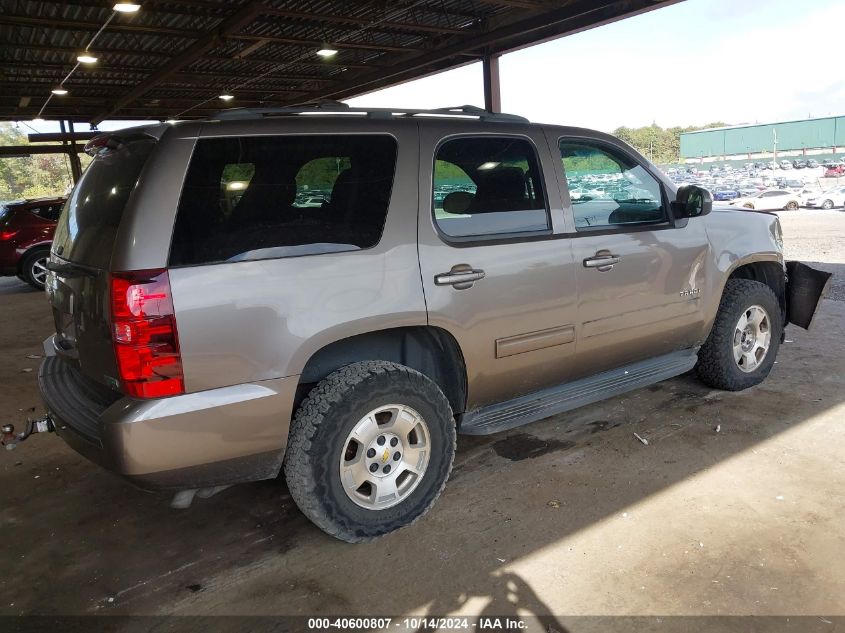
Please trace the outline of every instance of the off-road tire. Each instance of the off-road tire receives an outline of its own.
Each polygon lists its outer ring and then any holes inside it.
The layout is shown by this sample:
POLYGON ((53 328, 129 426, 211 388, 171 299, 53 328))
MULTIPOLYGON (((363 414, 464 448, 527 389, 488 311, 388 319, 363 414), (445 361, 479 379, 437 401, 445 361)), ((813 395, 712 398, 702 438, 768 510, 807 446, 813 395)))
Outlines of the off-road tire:
POLYGON ((34 277, 33 265, 38 261, 49 257, 49 249, 40 249, 28 253, 23 259, 21 263, 21 273, 19 276, 22 280, 39 290, 44 290, 45 284, 39 281, 34 277))
POLYGON ((781 311, 778 300, 770 287, 757 281, 742 279, 729 279, 726 284, 715 321, 707 340, 699 351, 696 369, 701 380, 710 387, 730 391, 740 391, 761 383, 769 374, 775 361, 780 343, 783 328, 781 311), (771 342, 765 358, 753 372, 745 373, 737 365, 733 356, 733 339, 736 325, 743 312, 753 305, 759 305, 765 309, 771 322, 771 342))
POLYGON ((338 539, 352 543, 367 542, 413 523, 427 513, 441 493, 449 476, 456 448, 456 429, 450 405, 440 388, 426 376, 408 367, 387 361, 363 361, 346 366, 334 372, 317 384, 298 409, 291 425, 284 468, 285 476, 292 498, 303 513, 322 530, 338 539), (344 491, 340 479, 339 460, 346 438, 360 419, 375 408, 392 403, 407 405, 423 416, 430 432, 431 452, 428 465, 422 479, 410 495, 397 505, 381 510, 366 509, 355 504, 344 491))

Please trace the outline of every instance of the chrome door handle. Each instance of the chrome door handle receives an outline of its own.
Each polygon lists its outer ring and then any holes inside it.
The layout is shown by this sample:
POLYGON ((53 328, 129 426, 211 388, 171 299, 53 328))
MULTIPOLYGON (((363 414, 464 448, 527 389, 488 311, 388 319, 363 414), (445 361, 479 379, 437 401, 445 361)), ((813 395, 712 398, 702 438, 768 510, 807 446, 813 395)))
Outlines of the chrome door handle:
POLYGON ((478 269, 474 269, 470 266, 465 264, 454 265, 448 273, 443 273, 439 274, 434 277, 434 283, 439 286, 450 285, 457 289, 464 289, 469 288, 477 281, 484 278, 487 274, 482 270, 478 269))
POLYGON ((612 269, 614 265, 620 262, 622 257, 608 253, 598 253, 594 256, 583 260, 584 267, 593 268, 601 272, 606 272, 612 269))

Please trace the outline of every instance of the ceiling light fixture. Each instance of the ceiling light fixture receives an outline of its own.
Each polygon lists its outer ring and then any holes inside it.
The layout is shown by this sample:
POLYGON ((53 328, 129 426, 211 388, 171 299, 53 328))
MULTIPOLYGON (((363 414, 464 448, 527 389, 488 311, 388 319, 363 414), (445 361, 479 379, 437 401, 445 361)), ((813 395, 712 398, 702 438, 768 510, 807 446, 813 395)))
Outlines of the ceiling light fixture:
POLYGON ((338 52, 338 50, 332 48, 326 45, 324 47, 316 51, 317 55, 324 58, 329 58, 335 56, 338 52))
POLYGON ((218 97, 222 100, 227 101, 234 99, 234 96, 230 94, 222 94, 218 97))
POLYGON ((141 7, 141 5, 137 3, 117 3, 113 5, 113 10, 121 13, 134 13, 138 11, 141 7))
POLYGON ((77 56, 77 61, 84 64, 93 64, 98 61, 98 57, 87 51, 82 53, 77 56))
POLYGON ((52 94, 59 96, 63 96, 69 93, 68 92, 68 91, 61 86, 58 87, 51 90, 52 94))

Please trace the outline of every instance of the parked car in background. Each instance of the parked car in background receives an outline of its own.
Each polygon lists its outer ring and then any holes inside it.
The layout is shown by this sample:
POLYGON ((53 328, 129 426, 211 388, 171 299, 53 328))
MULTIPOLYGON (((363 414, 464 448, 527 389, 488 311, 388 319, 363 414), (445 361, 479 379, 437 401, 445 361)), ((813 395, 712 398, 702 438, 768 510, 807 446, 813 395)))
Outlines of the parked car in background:
POLYGON ((793 167, 792 163, 788 160, 784 159, 784 160, 780 161, 779 166, 782 170, 789 170, 793 169, 793 167))
POLYGON ((326 198, 318 196, 316 197, 307 197, 301 200, 294 203, 294 206, 300 208, 320 208, 328 202, 326 198))
POLYGON ((761 188, 751 183, 742 183, 737 189, 739 196, 736 197, 745 197, 753 195, 759 192, 761 188))
POLYGON ((824 177, 837 177, 842 175, 845 171, 845 166, 841 163, 831 163, 826 166, 824 177))
POLYGON ((801 159, 797 159, 792 162, 793 169, 803 169, 807 167, 807 162, 801 159))
POLYGON ((813 159, 808 159, 807 162, 806 167, 809 168, 817 168, 820 166, 818 162, 819 161, 817 161, 813 159))
POLYGON ((729 187, 717 187, 713 192, 713 201, 729 201, 741 197, 738 191, 729 187))
POLYGON ((798 193, 802 191, 805 187, 805 183, 801 180, 795 179, 783 178, 779 180, 777 186, 780 189, 787 189, 794 192, 798 193))
POLYGON ((734 199, 729 205, 753 210, 762 211, 766 211, 786 209, 791 210, 798 209, 801 203, 800 196, 794 192, 784 189, 770 189, 745 197, 734 199))
POLYGON ((804 204, 806 207, 828 209, 845 206, 845 187, 841 187, 814 194, 806 198, 804 204))
POLYGON ((63 197, 22 200, 4 203, 0 208, 0 276, 15 276, 39 289, 43 289, 47 271, 45 265, 48 258, 56 224, 65 201, 63 197))

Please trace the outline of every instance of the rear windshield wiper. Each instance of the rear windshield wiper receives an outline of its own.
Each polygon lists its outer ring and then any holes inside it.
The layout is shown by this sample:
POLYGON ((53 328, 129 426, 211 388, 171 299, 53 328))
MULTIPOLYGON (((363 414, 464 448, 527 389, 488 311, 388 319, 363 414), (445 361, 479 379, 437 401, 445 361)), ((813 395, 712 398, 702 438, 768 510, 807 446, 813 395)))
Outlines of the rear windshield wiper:
POLYGON ((48 262, 46 264, 46 268, 51 271, 66 277, 74 277, 87 276, 96 277, 96 271, 80 265, 71 262, 63 263, 48 262))

